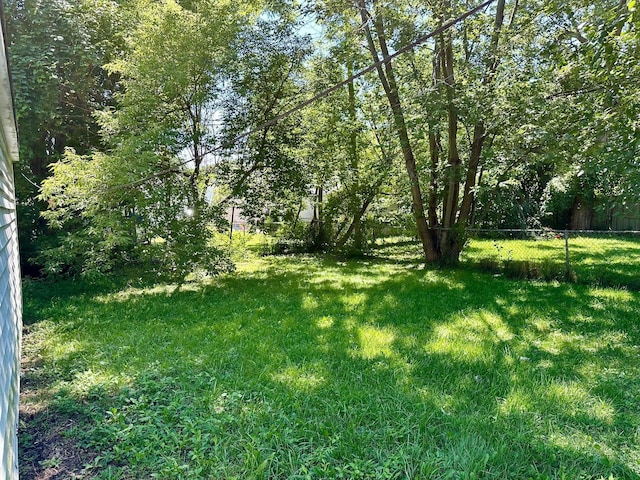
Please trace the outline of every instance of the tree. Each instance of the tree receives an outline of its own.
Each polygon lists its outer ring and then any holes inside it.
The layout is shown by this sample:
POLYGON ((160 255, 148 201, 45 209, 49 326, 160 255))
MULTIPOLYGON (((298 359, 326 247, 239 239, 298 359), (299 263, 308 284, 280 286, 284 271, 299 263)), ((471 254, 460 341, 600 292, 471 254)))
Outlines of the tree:
POLYGON ((50 231, 40 217, 40 212, 46 209, 46 203, 37 200, 39 183, 48 175, 48 166, 59 159, 66 147, 72 147, 80 153, 86 153, 100 146, 99 128, 92 115, 94 111, 113 104, 113 93, 118 89, 116 81, 101 67, 120 48, 118 4, 108 0, 78 0, 60 1, 8 0, 4 2, 17 117, 20 135, 20 162, 17 166, 16 188, 17 192, 19 231, 23 272, 37 273, 30 261, 44 248, 57 242, 56 235, 50 231))
MULTIPOLYGON (((210 243, 212 228, 223 220, 224 209, 231 199, 246 201, 246 211, 259 211, 255 199, 295 187, 299 173, 287 150, 295 137, 290 124, 281 123, 261 129, 257 135, 243 134, 273 116, 297 92, 295 77, 306 52, 292 33, 285 4, 265 11, 260 4, 237 5, 222 1, 181 2, 140 0, 131 4, 127 10, 130 29, 125 39, 125 54, 108 65, 108 70, 119 77, 123 91, 116 96, 117 106, 97 114, 107 151, 83 156, 69 149, 64 160, 53 167, 53 176, 44 182, 42 196, 51 206, 45 217, 54 224, 66 228, 81 217, 83 224, 73 241, 83 238, 97 248, 84 250, 90 257, 100 257, 105 268, 113 264, 104 259, 115 257, 120 262, 147 256, 156 262, 157 269, 171 272, 181 279, 193 269, 202 268, 210 273, 229 268, 229 259, 210 243)), ((85 257, 83 265, 98 265, 85 257)))
POLYGON ((244 27, 231 46, 232 53, 228 66, 227 79, 219 113, 221 132, 214 170, 217 195, 216 203, 225 208, 232 201, 242 209, 244 216, 262 222, 270 213, 281 210, 293 199, 298 199, 306 194, 306 173, 294 150, 300 139, 300 117, 295 115, 274 122, 270 122, 297 101, 303 88, 302 68, 310 52, 309 40, 296 33, 295 6, 281 3, 275 11, 273 5, 262 14, 254 24, 244 27))
POLYGON ((558 150, 572 160, 564 173, 569 182, 569 190, 572 194, 570 227, 581 229, 589 229, 595 209, 609 210, 629 202, 635 205, 640 187, 639 167, 640 137, 637 127, 640 98, 636 79, 640 73, 638 62, 640 58, 640 38, 634 2, 608 1, 595 5, 588 3, 573 11, 564 13, 570 20, 565 28, 564 40, 552 52, 561 75, 549 102, 560 111, 569 112, 573 122, 556 126, 565 140, 558 145, 558 150))
MULTIPOLYGON (((105 7, 104 22, 69 17, 69 3, 53 2, 47 8, 61 13, 88 38, 87 58, 110 58, 109 67, 96 76, 79 76, 95 101, 87 102, 87 111, 100 110, 90 136, 55 134, 50 162, 67 146, 74 147, 45 183, 42 198, 51 206, 47 218, 84 238, 81 250, 121 258, 162 250, 164 262, 181 274, 202 265, 207 252, 215 254, 211 270, 220 259, 207 244, 208 231, 232 200, 250 218, 291 217, 295 223, 301 206, 310 195, 315 204, 314 245, 363 249, 366 216, 393 196, 394 205, 410 204, 426 261, 433 263, 456 264, 471 226, 540 226, 551 187, 564 181, 575 205, 593 206, 605 199, 622 202, 638 192, 638 86, 638 31, 635 4, 618 0, 562 2, 496 0, 487 8, 439 32, 425 44, 392 59, 392 53, 477 5, 469 0, 430 1, 421 5, 403 1, 357 0, 353 3, 315 2, 313 11, 324 28, 324 43, 314 51, 308 38, 301 34, 300 6, 288 1, 236 5, 222 0, 130 0, 116 10, 108 0, 76 0, 79 6, 96 5, 105 7), (319 92, 374 62, 379 66, 301 112, 283 115, 309 91, 319 92), (127 34, 112 31, 114 21, 127 34)), ((28 11, 16 3, 15 18, 28 11)), ((60 57, 77 55, 62 49, 60 57)), ((60 71, 75 72, 70 64, 60 71)))
MULTIPOLYGON (((485 18, 478 27, 474 37, 478 53, 472 53, 469 48, 467 27, 453 27, 441 33, 433 45, 432 78, 431 89, 438 92, 438 99, 430 104, 424 118, 429 130, 429 148, 430 164, 426 208, 416 152, 420 150, 419 141, 411 132, 406 117, 407 103, 404 99, 395 63, 389 57, 392 49, 388 39, 402 38, 404 18, 399 9, 385 6, 374 0, 368 3, 364 0, 358 0, 357 8, 370 57, 373 62, 384 61, 377 69, 378 77, 387 98, 410 185, 414 217, 427 262, 455 263, 465 242, 465 230, 469 224, 474 204, 476 182, 485 143, 490 134, 487 124, 493 108, 490 101, 501 57, 499 49, 505 16, 505 0, 498 0, 490 26, 485 18), (476 93, 474 100, 484 102, 483 108, 462 110, 465 95, 472 91, 476 93), (458 65, 466 77, 467 88, 463 91, 456 82, 456 69, 458 65), (461 117, 465 113, 465 126, 473 131, 468 142, 461 138, 461 117), (460 154, 462 148, 468 149, 466 159, 460 154), (461 51, 457 58, 454 54, 455 49, 461 51)), ((450 1, 435 5, 431 14, 440 26, 457 11, 450 1)), ((418 19, 424 19, 426 12, 420 11, 415 14, 418 19)))
MULTIPOLYGON (((323 225, 321 242, 327 247, 348 250, 352 253, 362 253, 366 248, 366 242, 364 221, 370 208, 381 194, 385 186, 391 184, 396 174, 392 153, 396 147, 389 135, 389 124, 385 115, 380 113, 380 102, 376 100, 378 92, 369 90, 372 86, 366 78, 360 81, 349 81, 345 87, 307 110, 305 116, 306 121, 302 155, 306 157, 308 169, 313 175, 312 184, 317 192, 323 191, 322 212, 317 212, 318 227, 323 225)), ((344 52, 350 48, 344 38, 323 55, 318 55, 310 66, 308 75, 310 84, 314 91, 320 91, 351 76, 364 59, 353 52, 344 52), (342 57, 346 59, 342 66, 333 59, 342 57)))
POLYGON ((84 265, 96 266, 95 257, 102 258, 100 264, 107 268, 113 264, 104 260, 118 254, 120 261, 127 260, 121 253, 151 255, 160 269, 182 278, 194 268, 203 268, 212 273, 229 266, 222 253, 208 244, 210 226, 220 211, 205 198, 213 176, 203 170, 208 153, 217 140, 214 119, 225 73, 225 63, 230 54, 229 48, 247 14, 226 3, 200 2, 191 10, 173 1, 155 2, 143 0, 133 4, 129 11, 132 28, 126 39, 126 54, 108 65, 109 70, 120 77, 123 90, 117 97, 117 108, 100 112, 99 118, 104 141, 112 148, 107 152, 80 157, 68 150, 65 160, 54 166, 52 177, 43 182, 42 197, 51 203, 46 218, 62 226, 67 226, 78 216, 85 221, 79 236, 91 241, 95 248, 86 250, 84 265))

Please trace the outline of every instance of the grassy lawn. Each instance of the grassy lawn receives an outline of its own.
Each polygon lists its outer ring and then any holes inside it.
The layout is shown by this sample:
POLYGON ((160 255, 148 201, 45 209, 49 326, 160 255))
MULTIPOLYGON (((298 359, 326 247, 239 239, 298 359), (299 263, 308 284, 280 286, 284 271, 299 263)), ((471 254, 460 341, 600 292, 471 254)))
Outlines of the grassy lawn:
POLYGON ((74 282, 25 284, 24 393, 20 440, 23 479, 47 474, 78 478, 249 479, 311 478, 380 479, 412 478, 633 479, 640 474, 640 294, 622 290, 592 288, 584 285, 514 281, 482 272, 421 269, 419 256, 390 247, 393 258, 347 262, 311 256, 277 257, 244 261, 237 272, 208 282, 188 284, 179 291, 169 285, 151 285, 134 277, 128 284, 93 287, 74 282))
MULTIPOLYGON (((573 276, 578 282, 608 286, 624 286, 640 291, 640 238, 607 236, 602 235, 597 237, 582 236, 569 238, 569 252, 570 266, 573 276)), ((563 238, 552 238, 543 240, 503 240, 471 239, 462 256, 463 263, 477 264, 494 261, 498 269, 511 268, 518 275, 517 269, 522 269, 525 262, 529 268, 537 268, 538 277, 562 277, 566 271, 565 260, 565 242, 563 238)))

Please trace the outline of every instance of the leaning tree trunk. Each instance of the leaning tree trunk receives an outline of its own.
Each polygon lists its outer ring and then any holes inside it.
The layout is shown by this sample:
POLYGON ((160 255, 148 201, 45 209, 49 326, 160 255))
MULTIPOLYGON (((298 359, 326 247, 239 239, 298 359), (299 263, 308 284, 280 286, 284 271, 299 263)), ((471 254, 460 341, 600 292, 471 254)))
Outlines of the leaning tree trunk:
MULTIPOLYGON (((435 243, 428 228, 416 164, 408 133, 392 63, 389 58, 389 53, 384 32, 384 26, 381 12, 377 11, 374 20, 374 25, 378 41, 384 61, 384 70, 381 65, 377 67, 377 72, 393 114, 395 129, 399 139, 411 188, 413 210, 419 236, 427 262, 437 262, 439 258, 435 243)), ((364 0, 358 0, 358 4, 368 46, 374 63, 379 63, 379 56, 369 24, 369 17, 364 0)))
POLYGON ((354 249, 359 252, 362 250, 362 236, 360 231, 360 244, 358 244, 358 234, 356 229, 360 228, 362 219, 368 208, 375 197, 375 194, 366 199, 360 209, 355 213, 354 217, 346 231, 336 242, 335 246, 339 248, 343 247, 351 236, 354 235, 354 249))

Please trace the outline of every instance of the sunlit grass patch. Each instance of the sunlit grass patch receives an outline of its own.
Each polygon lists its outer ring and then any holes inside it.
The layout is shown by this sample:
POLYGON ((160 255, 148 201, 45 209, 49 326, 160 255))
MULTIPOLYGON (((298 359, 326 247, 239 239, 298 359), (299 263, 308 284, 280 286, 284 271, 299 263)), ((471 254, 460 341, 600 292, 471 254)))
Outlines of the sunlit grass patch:
POLYGON ((334 321, 332 317, 331 317, 324 316, 317 320, 317 326, 322 329, 328 329, 330 328, 334 325, 334 321))
POLYGON ((281 382, 286 385, 297 390, 306 391, 310 391, 319 386, 324 382, 324 375, 322 372, 322 365, 301 366, 293 365, 285 368, 283 370, 272 375, 275 380, 281 382))
POLYGON ((482 311, 477 311, 472 313, 464 312, 457 314, 447 321, 435 327, 433 338, 425 347, 426 352, 449 355, 455 359, 469 361, 491 361, 495 353, 499 352, 498 344, 513 339, 513 333, 501 318, 492 312, 482 311))
POLYGON ((26 372, 26 382, 43 382, 38 400, 61 420, 72 414, 83 420, 68 432, 69 437, 99 453, 86 470, 99 478, 345 478, 376 479, 433 478, 637 478, 640 473, 640 417, 637 406, 640 402, 640 297, 637 293, 557 283, 520 282, 469 271, 423 269, 410 259, 413 251, 394 247, 392 259, 360 262, 310 256, 244 259, 235 273, 176 286, 132 281, 93 290, 77 285, 30 282, 25 285, 25 316, 30 319, 24 354, 39 359, 38 368, 26 372))
POLYGON ((363 325, 357 329, 358 339, 358 345, 354 354, 366 359, 372 359, 378 357, 391 357, 393 354, 392 349, 392 345, 396 337, 395 333, 389 328, 381 328, 370 325, 363 325))
POLYGON ((522 388, 515 388, 507 394, 506 398, 502 399, 498 399, 499 405, 498 411, 502 414, 507 416, 517 414, 528 413, 534 411, 532 399, 530 393, 522 388))
POLYGON ((540 239, 480 239, 474 238, 470 240, 461 257, 463 264, 478 265, 487 269, 505 273, 520 278, 562 279, 568 276, 570 280, 593 285, 620 286, 640 290, 640 239, 625 237, 608 237, 605 231, 601 235, 585 236, 569 236, 569 264, 570 272, 566 272, 566 248, 564 238, 540 239))

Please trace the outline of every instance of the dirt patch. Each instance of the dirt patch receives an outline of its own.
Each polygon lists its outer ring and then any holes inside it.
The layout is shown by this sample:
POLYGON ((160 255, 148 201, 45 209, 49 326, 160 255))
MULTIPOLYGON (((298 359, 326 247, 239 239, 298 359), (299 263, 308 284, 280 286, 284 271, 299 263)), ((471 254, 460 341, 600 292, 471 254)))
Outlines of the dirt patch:
POLYGON ((79 446, 65 435, 75 424, 75 419, 55 417, 45 410, 35 414, 29 413, 29 407, 20 410, 19 445, 19 465, 21 478, 29 480, 76 479, 94 478, 92 474, 86 470, 86 465, 92 461, 97 455, 79 446))
POLYGON ((43 374, 42 361, 37 357, 27 357, 22 359, 21 374, 21 388, 18 436, 19 442, 19 464, 20 478, 24 480, 84 479, 95 478, 86 467, 96 458, 97 453, 81 447, 66 435, 73 427, 87 420, 70 413, 62 413, 51 407, 52 394, 50 388, 52 381, 43 374))

